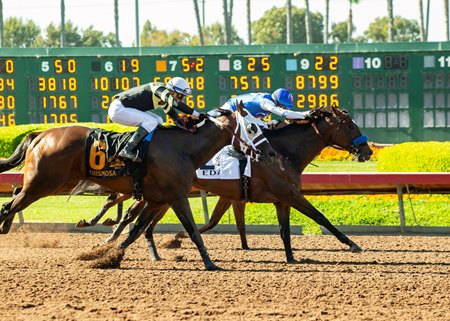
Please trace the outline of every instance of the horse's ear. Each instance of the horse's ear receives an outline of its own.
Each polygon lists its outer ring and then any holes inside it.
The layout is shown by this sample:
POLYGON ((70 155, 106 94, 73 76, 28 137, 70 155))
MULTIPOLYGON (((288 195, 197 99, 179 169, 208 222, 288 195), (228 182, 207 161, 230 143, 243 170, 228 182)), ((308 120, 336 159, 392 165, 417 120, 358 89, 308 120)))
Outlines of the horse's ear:
POLYGON ((237 110, 241 115, 245 117, 247 114, 246 110, 245 112, 243 101, 241 100, 240 102, 236 101, 236 104, 237 110))

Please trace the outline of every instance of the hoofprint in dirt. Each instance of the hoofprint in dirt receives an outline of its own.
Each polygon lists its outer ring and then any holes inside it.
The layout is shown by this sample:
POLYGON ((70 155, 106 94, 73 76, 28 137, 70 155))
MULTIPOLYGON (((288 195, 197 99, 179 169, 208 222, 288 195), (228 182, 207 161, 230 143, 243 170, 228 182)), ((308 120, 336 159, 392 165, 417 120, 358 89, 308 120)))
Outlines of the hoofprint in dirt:
POLYGON ((128 249, 119 269, 98 269, 90 267, 91 261, 81 260, 82 255, 92 251, 92 245, 102 243, 106 234, 31 233, 19 232, 1 236, 0 251, 0 270, 2 274, 0 285, 0 320, 252 320, 446 320, 450 320, 450 237, 367 237, 354 237, 366 251, 359 254, 350 253, 330 236, 294 236, 293 247, 300 264, 285 264, 284 251, 276 235, 250 235, 249 240, 253 250, 241 251, 238 235, 205 235, 204 239, 212 257, 225 270, 213 272, 205 271, 195 246, 187 240, 182 240, 181 248, 171 249, 163 246, 173 239, 173 234, 155 234, 162 261, 153 263, 149 260, 146 244, 142 238, 128 249))

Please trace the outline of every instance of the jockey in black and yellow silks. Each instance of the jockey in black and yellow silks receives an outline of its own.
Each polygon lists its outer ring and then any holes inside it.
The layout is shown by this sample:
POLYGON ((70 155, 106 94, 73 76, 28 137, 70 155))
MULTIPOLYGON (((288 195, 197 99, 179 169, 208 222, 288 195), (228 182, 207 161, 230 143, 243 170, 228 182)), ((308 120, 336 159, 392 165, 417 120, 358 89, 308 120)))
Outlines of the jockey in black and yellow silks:
POLYGON ((198 112, 186 105, 183 101, 185 97, 192 95, 192 91, 186 80, 180 77, 174 77, 166 84, 159 82, 154 82, 139 86, 120 93, 114 96, 114 100, 110 105, 108 112, 109 117, 112 121, 123 125, 132 126, 138 126, 138 128, 132 136, 123 150, 119 151, 119 156, 137 162, 142 162, 135 149, 139 143, 147 134, 155 129, 157 125, 163 123, 162 118, 155 114, 148 111, 158 108, 162 108, 166 114, 170 116, 178 126, 186 129, 183 121, 179 116, 175 109, 192 116, 197 119, 200 115, 198 112))

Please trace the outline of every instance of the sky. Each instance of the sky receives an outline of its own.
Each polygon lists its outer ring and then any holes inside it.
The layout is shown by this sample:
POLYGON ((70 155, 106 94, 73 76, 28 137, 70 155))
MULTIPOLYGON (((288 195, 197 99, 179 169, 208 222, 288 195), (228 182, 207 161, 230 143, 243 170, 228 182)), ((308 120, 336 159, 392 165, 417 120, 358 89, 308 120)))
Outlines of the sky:
MULTIPOLYGON (((139 23, 141 28, 146 20, 150 21, 155 28, 170 31, 177 29, 194 35, 197 30, 192 0, 138 0, 139 12, 139 23)), ((114 0, 65 0, 65 19, 71 21, 81 29, 87 29, 90 25, 106 34, 115 31, 114 24, 114 0)), ((3 19, 13 16, 32 20, 43 29, 52 22, 56 25, 60 24, 61 0, 3 0, 3 19)), ((376 17, 387 15, 386 0, 361 0, 358 4, 353 4, 353 17, 356 28, 355 35, 361 35, 376 17)), ((132 46, 136 38, 135 4, 137 0, 119 0, 119 38, 124 47, 132 46)), ((428 41, 445 41, 444 17, 442 0, 430 0, 430 20, 428 41)), ((206 26, 215 22, 223 23, 222 0, 198 0, 201 12, 204 4, 205 20, 206 26)), ((233 25, 242 39, 247 40, 246 25, 246 0, 234 0, 233 25)), ((418 0, 393 0, 393 13, 409 19, 419 19, 418 0)), ((263 16, 264 12, 274 7, 281 7, 286 4, 286 0, 252 0, 251 20, 256 20, 263 16)), ((341 22, 348 18, 349 0, 330 0, 330 22, 341 22)), ((310 6, 310 11, 324 14, 325 0, 309 0, 310 6)), ((304 7, 304 0, 292 0, 292 5, 298 7, 304 7)), ((423 0, 425 7, 428 0, 423 0)))

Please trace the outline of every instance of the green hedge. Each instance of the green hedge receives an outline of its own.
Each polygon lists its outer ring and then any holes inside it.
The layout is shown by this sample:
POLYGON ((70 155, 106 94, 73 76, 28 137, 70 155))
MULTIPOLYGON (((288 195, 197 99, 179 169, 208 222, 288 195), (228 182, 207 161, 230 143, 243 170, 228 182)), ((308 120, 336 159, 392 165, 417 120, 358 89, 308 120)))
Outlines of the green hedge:
MULTIPOLYGON (((0 158, 7 158, 13 153, 15 149, 26 136, 30 133, 36 131, 40 131, 45 130, 56 127, 61 127, 66 125, 42 124, 30 124, 26 125, 21 125, 9 127, 0 127, 0 158)), ((117 124, 82 123, 77 125, 81 125, 96 128, 102 128, 106 130, 121 132, 129 131, 133 131, 136 129, 133 127, 129 127, 117 124)))
POLYGON ((384 148, 379 152, 377 166, 377 170, 380 172, 450 172, 450 142, 443 142, 429 141, 427 142, 403 143, 384 148))

